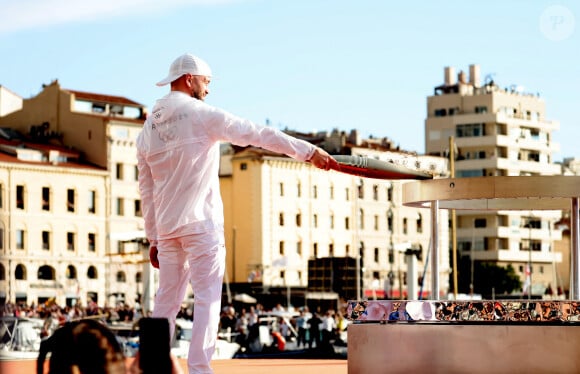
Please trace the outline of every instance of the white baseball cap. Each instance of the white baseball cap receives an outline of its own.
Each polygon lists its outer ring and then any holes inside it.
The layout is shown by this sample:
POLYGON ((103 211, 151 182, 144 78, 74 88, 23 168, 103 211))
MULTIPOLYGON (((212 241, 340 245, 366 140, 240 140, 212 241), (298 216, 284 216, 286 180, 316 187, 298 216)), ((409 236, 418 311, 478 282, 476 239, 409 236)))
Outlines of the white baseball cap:
POLYGON ((212 76, 211 70, 209 66, 206 62, 199 58, 190 54, 185 54, 178 57, 170 66, 168 75, 162 80, 156 83, 157 86, 163 86, 170 83, 179 78, 183 75, 186 74, 198 75, 210 77, 212 76))

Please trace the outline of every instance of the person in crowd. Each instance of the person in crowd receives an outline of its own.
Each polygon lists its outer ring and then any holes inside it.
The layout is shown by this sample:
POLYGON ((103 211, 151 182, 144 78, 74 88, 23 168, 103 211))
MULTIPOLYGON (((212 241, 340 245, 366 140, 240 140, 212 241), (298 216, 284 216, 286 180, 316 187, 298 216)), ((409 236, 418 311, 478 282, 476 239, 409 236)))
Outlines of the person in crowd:
POLYGON ((298 335, 297 340, 297 346, 300 347, 304 346, 305 348, 307 345, 307 337, 308 323, 308 319, 306 318, 305 311, 306 310, 302 309, 299 315, 296 319, 296 323, 298 335))
POLYGON ((318 312, 315 312, 309 320, 309 348, 313 348, 314 345, 317 348, 321 348, 321 340, 320 325, 322 324, 322 320, 318 312))
POLYGON ((188 361, 189 373, 212 373, 210 361, 215 348, 220 319, 219 313, 225 264, 224 216, 219 184, 220 143, 228 142, 238 146, 251 145, 286 155, 300 161, 307 162, 323 170, 340 169, 338 162, 324 150, 310 143, 290 136, 275 128, 259 125, 231 114, 226 111, 205 103, 212 75, 209 65, 199 57, 189 54, 184 54, 175 59, 170 66, 168 75, 156 84, 160 86, 170 85, 170 92, 156 102, 137 139, 138 181, 146 233, 150 246, 149 254, 152 266, 159 269, 159 285, 155 298, 153 317, 169 318, 171 334, 175 328, 175 318, 190 282, 196 302, 188 361))
POLYGON ((321 330, 322 340, 322 347, 328 348, 331 344, 331 342, 334 338, 335 333, 336 329, 336 324, 335 317, 331 310, 327 311, 322 319, 322 326, 321 330))
MULTIPOLYGON (((50 358, 48 362, 48 374, 141 374, 143 370, 139 366, 139 356, 137 356, 129 368, 126 367, 126 361, 121 347, 112 331, 105 325, 93 318, 66 323, 55 331, 51 336, 41 342, 40 350, 36 365, 36 374, 44 374, 46 357, 50 354, 50 358)), ((172 372, 167 374, 184 374, 176 358, 171 355, 172 365, 172 372)))

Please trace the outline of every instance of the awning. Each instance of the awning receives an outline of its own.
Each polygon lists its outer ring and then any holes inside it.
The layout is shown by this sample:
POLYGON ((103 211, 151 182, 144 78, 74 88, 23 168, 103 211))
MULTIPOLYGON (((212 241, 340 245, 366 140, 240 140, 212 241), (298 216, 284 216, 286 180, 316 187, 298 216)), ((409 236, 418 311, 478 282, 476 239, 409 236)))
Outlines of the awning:
POLYGON ((137 231, 116 232, 110 233, 109 237, 113 240, 128 242, 138 240, 146 239, 145 231, 143 230, 135 230, 137 231))
POLYGON ((322 300, 336 300, 339 298, 338 293, 332 292, 306 292, 305 294, 305 298, 307 299, 322 300))
POLYGON ((374 297, 379 298, 385 298, 386 294, 384 290, 382 289, 373 290, 371 289, 366 289, 364 292, 365 297, 370 298, 374 297))
MULTIPOLYGON (((382 290, 377 290, 377 298, 392 299, 401 299, 401 298, 405 299, 409 298, 406 290, 403 290, 402 298, 399 289, 393 289, 388 292, 386 292, 382 290), (379 296, 379 292, 383 292, 382 293, 383 296, 379 296)), ((420 299, 425 299, 429 297, 430 295, 430 291, 423 291, 421 295, 419 291, 417 294, 417 298, 420 299)), ((368 292, 372 292, 373 291, 371 290, 365 290, 365 296, 370 297, 372 297, 372 293, 370 295, 366 293, 368 292)))

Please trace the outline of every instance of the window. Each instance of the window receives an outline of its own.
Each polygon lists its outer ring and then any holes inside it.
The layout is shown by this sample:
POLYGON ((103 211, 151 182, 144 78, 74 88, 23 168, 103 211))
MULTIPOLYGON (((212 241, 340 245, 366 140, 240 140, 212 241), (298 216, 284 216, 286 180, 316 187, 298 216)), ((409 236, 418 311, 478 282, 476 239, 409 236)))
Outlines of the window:
POLYGON ((95 214, 96 212, 96 191, 94 190, 90 190, 88 194, 88 213, 95 214))
POLYGON ((477 228, 483 228, 487 227, 487 222, 485 218, 476 218, 474 221, 474 227, 477 228))
POLYGON ((407 234, 408 232, 408 222, 407 218, 403 218, 403 234, 407 234))
POLYGON ((350 245, 347 244, 345 247, 345 252, 347 256, 350 255, 350 245))
POLYGON ((299 182, 297 185, 297 197, 301 197, 301 185, 299 182))
POLYGON ((116 275, 116 279, 118 283, 125 283, 126 281, 126 276, 125 272, 121 271, 118 271, 116 275))
POLYGON ((349 188, 345 188, 345 200, 348 201, 350 200, 350 193, 349 188))
POLYGON ((330 228, 333 229, 334 229, 334 216, 332 213, 329 218, 330 222, 330 228))
POLYGON ((422 216, 419 212, 416 223, 417 228, 416 226, 417 233, 422 233, 423 231, 423 225, 422 216))
POLYGON ((373 185, 373 200, 378 201, 379 199, 379 189, 378 185, 373 185))
POLYGON ((95 241, 95 234, 93 233, 88 233, 88 251, 91 252, 95 252, 96 248, 95 241))
POLYGON ((374 251, 374 261, 375 263, 379 263, 379 248, 376 248, 375 246, 374 251))
POLYGON ((363 199, 364 197, 364 185, 361 179, 360 183, 357 188, 358 196, 359 199, 363 199))
POLYGON ((48 265, 45 265, 38 268, 37 279, 42 280, 54 280, 55 278, 55 269, 48 265))
POLYGON ((42 187, 42 210, 46 211, 50 211, 50 188, 48 187, 42 187))
POLYGON ((447 112, 446 109, 442 108, 443 109, 435 109, 434 112, 434 116, 437 117, 441 117, 446 116, 447 112))
POLYGON ((478 177, 485 176, 485 173, 483 169, 479 169, 477 170, 458 170, 456 173, 456 177, 462 177, 460 178, 467 177, 478 177))
POLYGON ((351 228, 348 226, 350 226, 349 217, 345 217, 345 229, 348 230, 351 228))
POLYGON ((387 189, 387 200, 389 201, 393 201, 393 187, 391 184, 387 189))
POLYGON ((25 231, 23 230, 18 229, 17 231, 16 229, 16 248, 19 249, 24 249, 25 247, 25 231))
POLYGON ((247 170, 247 163, 241 163, 240 166, 240 170, 245 171, 243 170, 247 170))
POLYGON ((117 163, 116 166, 116 179, 119 180, 123 180, 123 164, 121 163, 117 163))
POLYGON ((296 225, 297 227, 301 227, 301 215, 299 212, 296 216, 296 225))
POLYGON ((329 257, 334 257, 334 245, 335 244, 331 243, 329 245, 329 257))
POLYGON ((3 250, 4 248, 4 229, 2 228, 0 228, 0 250, 3 250))
POLYGON ((459 114, 460 113, 460 109, 457 107, 453 107, 455 108, 450 108, 448 109, 448 113, 451 117, 452 116, 456 114, 459 114))
POLYGON ((318 226, 318 216, 319 215, 315 214, 313 216, 313 224, 314 228, 317 228, 318 226))
POLYGON ((50 250, 50 232, 48 231, 42 231, 42 249, 45 250, 50 250))
POLYGON ((462 124, 456 126, 456 135, 458 138, 467 137, 478 137, 485 136, 485 125, 482 123, 476 123, 472 124, 462 124))
POLYGON ((87 271, 87 278, 92 279, 96 279, 98 278, 98 274, 97 270, 95 266, 90 266, 87 271))
POLYGON ((487 113, 488 111, 487 106, 475 106, 475 113, 487 113))
POLYGON ((137 198, 134 202, 135 216, 140 217, 142 216, 141 205, 141 201, 138 199, 137 198))
POLYGON ((299 241, 297 243, 296 249, 296 253, 299 255, 303 254, 302 253, 302 243, 303 242, 299 241))
POLYGON ((24 265, 20 264, 18 264, 15 269, 15 279, 18 280, 26 280, 27 278, 27 273, 26 268, 24 265))
POLYGON ((134 167, 134 181, 138 181, 139 174, 138 170, 138 166, 136 164, 134 167))
POLYGON ((377 231, 379 230, 379 217, 378 215, 374 215, 374 230, 377 231))
POLYGON ((75 249, 75 233, 73 232, 67 232, 67 250, 72 251, 76 250, 75 249))
POLYGON ((317 186, 315 186, 317 185, 313 186, 313 198, 316 199, 317 199, 318 196, 317 191, 317 186))
POLYGON ((24 186, 22 185, 17 185, 16 188, 16 208, 19 209, 25 209, 25 197, 24 186))
POLYGON ((279 226, 284 226, 284 213, 279 213, 279 226))
POLYGON ((280 241, 279 244, 279 253, 280 255, 284 255, 284 241, 280 241))
POLYGON ((284 196, 284 185, 283 183, 279 183, 279 190, 280 196, 284 196))
POLYGON ((334 199, 334 186, 333 187, 331 184, 329 193, 330 195, 330 199, 334 199))
POLYGON ((70 212, 75 212, 75 193, 74 189, 68 189, 67 192, 67 211, 70 212))
POLYGON ((124 214, 124 199, 122 198, 117 198, 116 201, 116 206, 117 204, 116 211, 118 216, 123 216, 124 214))
POLYGON ((2 184, 0 184, 0 208, 3 208, 3 195, 4 189, 2 184))
POLYGON ((359 209, 358 224, 359 222, 359 229, 364 229, 364 211, 361 207, 361 209, 359 209))
POLYGON ((313 243, 313 257, 316 258, 318 257, 318 243, 313 243))
POLYGON ((531 216, 529 217, 522 217, 522 219, 523 227, 527 228, 540 229, 542 228, 542 223, 541 218, 531 216))
POLYGON ((67 279, 77 279, 77 272, 76 268, 72 265, 69 265, 66 270, 66 271, 65 275, 67 279))

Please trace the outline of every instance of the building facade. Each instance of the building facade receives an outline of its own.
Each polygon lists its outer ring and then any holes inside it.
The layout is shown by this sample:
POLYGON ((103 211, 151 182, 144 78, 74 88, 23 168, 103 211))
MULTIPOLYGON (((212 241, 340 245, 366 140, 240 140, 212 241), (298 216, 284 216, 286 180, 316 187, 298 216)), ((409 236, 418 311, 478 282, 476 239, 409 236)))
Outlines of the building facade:
MULTIPOLYGON (((224 155, 231 163, 231 167, 224 170, 221 175, 222 194, 226 211, 226 245, 228 249, 227 272, 232 283, 242 282, 259 283, 263 287, 292 288, 308 288, 308 260, 320 258, 351 258, 359 262, 360 285, 354 294, 337 290, 325 290, 350 299, 376 297, 382 298, 417 297, 407 294, 407 265, 404 251, 413 248, 421 253, 417 273, 423 276, 424 264, 429 255, 430 241, 430 211, 402 205, 402 185, 408 181, 394 181, 365 178, 332 171, 326 172, 292 159, 258 149, 249 148, 235 152, 228 152, 224 155)), ((349 136, 354 143, 341 142, 340 138, 346 136, 335 131, 323 135, 316 142, 331 153, 359 155, 391 162, 409 162, 411 168, 424 162, 424 169, 430 169, 439 175, 446 174, 447 161, 440 157, 417 156, 385 147, 378 147, 370 140, 356 140, 356 135, 349 136)), ((449 271, 447 211, 441 211, 440 245, 445 249, 439 261, 443 281, 440 287, 447 292, 449 271)), ((430 269, 425 269, 426 275, 423 285, 424 297, 430 293, 430 269)))
MULTIPOLYGON (((61 305, 94 301, 101 305, 112 305, 121 301, 133 306, 138 299, 147 309, 151 307, 156 274, 149 266, 138 190, 135 141, 146 115, 146 107, 125 98, 63 89, 55 80, 34 97, 23 100, 22 107, 0 117, 0 123, 7 145, 3 150, 0 166, 1 238, 0 299, 38 304, 52 297, 61 305), (25 136, 18 146, 12 145, 11 129, 25 136), (49 209, 44 206, 48 197, 49 209)), ((308 261, 312 259, 345 258, 356 259, 359 288, 346 297, 365 298, 415 298, 407 293, 407 249, 414 249, 420 254, 416 269, 417 279, 412 280, 427 296, 430 291, 430 267, 424 266, 430 255, 430 211, 402 205, 402 185, 407 182, 369 179, 336 172, 326 172, 284 156, 253 148, 237 149, 223 144, 220 177, 226 223, 227 266, 226 283, 253 283, 263 288, 308 289, 308 261)), ((440 177, 447 172, 446 159, 436 156, 420 156, 395 149, 387 139, 360 139, 356 130, 348 135, 335 130, 330 133, 293 134, 319 145, 333 154, 354 154, 428 170, 440 177)), ((448 291, 449 260, 445 249, 440 260, 441 290, 448 291)), ((448 247, 447 212, 441 211, 440 248, 448 247)))
MULTIPOLYGON (((432 155, 444 155, 455 154, 455 177, 550 175, 561 175, 561 166, 554 162, 553 153, 559 151, 559 145, 552 140, 552 133, 559 128, 559 123, 546 119, 545 102, 538 94, 524 93, 517 85, 501 89, 489 75, 481 82, 479 65, 470 65, 468 76, 462 71, 456 77, 454 67, 445 68, 445 83, 435 88, 435 93, 427 98, 427 117, 425 121, 425 153, 432 155)), ((542 294, 548 285, 555 288, 558 281, 555 264, 562 262, 562 254, 554 250, 554 242, 562 239, 562 233, 554 224, 560 219, 562 211, 534 211, 531 205, 529 211, 457 211, 457 246, 460 256, 468 256, 473 261, 493 262, 501 266, 513 265, 526 288, 531 279, 532 294, 542 294), (526 274, 531 267, 531 277, 526 274)))
MULTIPOLYGON (((57 81, 53 81, 32 98, 24 99, 20 110, 14 110, 0 118, 0 127, 13 130, 22 134, 29 147, 42 149, 42 156, 37 159, 29 159, 32 163, 22 181, 28 199, 33 202, 39 200, 44 192, 44 186, 36 185, 37 181, 44 181, 49 191, 57 191, 69 174, 73 176, 79 174, 78 165, 83 170, 97 169, 102 180, 98 189, 86 190, 92 184, 80 177, 74 178, 65 192, 74 197, 78 204, 85 204, 91 198, 94 212, 89 214, 90 219, 84 220, 85 210, 69 212, 61 219, 76 227, 72 232, 78 241, 79 252, 64 251, 58 254, 62 262, 76 263, 81 253, 88 253, 87 261, 93 262, 97 271, 92 273, 93 279, 84 270, 75 272, 80 286, 80 300, 84 303, 91 299, 102 305, 112 305, 121 301, 131 305, 143 297, 145 260, 143 224, 137 178, 135 141, 145 117, 145 107, 126 98, 62 89, 57 81), (59 174, 52 170, 60 162, 58 149, 69 149, 71 153, 76 153, 75 164, 62 163, 59 174), (88 251, 86 232, 95 232, 95 251, 88 251), (92 226, 95 214, 101 218, 98 231, 92 226), (99 285, 82 290, 83 282, 99 285)), ((14 217, 21 213, 22 220, 29 220, 25 227, 38 227, 34 219, 40 218, 53 223, 52 215, 59 214, 57 210, 38 215, 34 204, 28 210, 21 212, 17 209, 3 212, 5 232, 3 260, 7 269, 5 277, 11 286, 15 280, 14 268, 6 265, 11 256, 18 252, 15 234, 20 228, 15 225, 14 217)), ((13 206, 17 197, 17 186, 13 179, 15 167, 21 167, 22 157, 28 157, 21 151, 19 155, 5 164, 3 183, 6 206, 13 206)), ((64 284, 70 275, 57 264, 57 259, 50 251, 45 258, 54 270, 52 276, 56 284, 64 284)), ((34 288, 29 288, 27 302, 37 302, 53 291, 49 285, 34 292, 34 288)), ((26 285, 36 282, 37 273, 29 270, 26 285)), ((30 234, 29 244, 35 246, 30 249, 36 250, 36 234, 30 234)), ((64 305, 66 296, 58 294, 58 303, 64 305)), ((50 235, 57 245, 60 236, 55 232, 50 235)))

